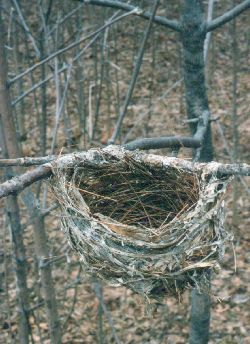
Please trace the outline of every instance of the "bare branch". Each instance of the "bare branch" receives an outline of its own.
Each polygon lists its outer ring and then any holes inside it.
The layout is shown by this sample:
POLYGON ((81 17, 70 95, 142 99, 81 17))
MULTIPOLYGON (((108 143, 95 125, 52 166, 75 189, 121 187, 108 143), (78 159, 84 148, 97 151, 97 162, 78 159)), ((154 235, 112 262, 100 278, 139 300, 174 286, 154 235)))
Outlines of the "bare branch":
MULTIPOLYGON (((130 142, 122 146, 126 149, 131 150, 140 149, 144 150, 151 149, 155 149, 171 147, 176 148, 184 147, 191 148, 198 148, 202 146, 203 141, 208 125, 210 119, 210 115, 209 111, 204 111, 199 119, 196 119, 198 122, 196 133, 193 137, 178 136, 174 136, 147 138, 138 139, 130 142)), ((0 167, 13 166, 29 166, 43 164, 55 160, 58 156, 52 155, 44 157, 33 158, 25 157, 27 158, 9 159, 0 159, 0 167)))
POLYGON ((249 165, 245 163, 225 164, 219 164, 219 162, 215 172, 218 178, 222 177, 239 175, 240 176, 250 176, 250 165, 249 165))
POLYGON ((55 155, 48 155, 50 156, 40 157, 34 157, 36 158, 31 157, 27 157, 12 159, 0 159, 0 167, 19 166, 23 166, 27 167, 37 165, 41 165, 54 160, 59 157, 55 155))
POLYGON ((220 27, 226 23, 233 19, 240 14, 246 10, 250 8, 250 0, 245 0, 240 4, 236 6, 232 9, 225 13, 219 17, 207 23, 207 32, 212 31, 220 27))
MULTIPOLYGON (((201 147, 205 132, 209 121, 208 112, 204 112, 205 114, 203 119, 201 119, 197 127, 197 131, 193 137, 178 136, 174 136, 158 137, 137 139, 128 143, 123 145, 124 148, 131 151, 138 149, 144 150, 153 149, 168 148, 166 147, 175 148, 179 148, 183 147, 190 148, 197 148, 201 147)), ((55 155, 49 155, 49 156, 34 158, 27 157, 14 159, 0 159, 0 167, 15 166, 29 166, 40 165, 54 160, 59 157, 55 155)))
POLYGON ((19 17, 21 23, 24 29, 32 44, 34 48, 36 55, 36 57, 40 59, 41 55, 40 51, 32 34, 24 18, 21 10, 17 1, 16 0, 12 0, 14 4, 19 17))
POLYGON ((9 80, 8 85, 10 85, 31 72, 42 65, 46 63, 65 52, 73 48, 95 36, 106 29, 108 27, 112 25, 122 19, 130 15, 131 15, 135 14, 138 10, 139 9, 135 8, 133 10, 116 18, 110 22, 108 22, 104 25, 95 31, 75 42, 53 53, 47 57, 29 68, 15 77, 13 79, 9 80))
MULTIPOLYGON (((30 88, 21 94, 15 99, 12 101, 11 105, 14 106, 20 102, 20 101, 31 93, 35 91, 38 88, 42 86, 49 81, 54 78, 55 74, 55 73, 48 75, 44 80, 42 80, 35 84, 30 88)), ((60 68, 57 72, 57 74, 61 73, 68 69, 69 66, 65 64, 64 64, 62 68, 60 68)))
POLYGON ((140 70, 141 67, 147 41, 152 27, 153 19, 154 18, 159 4, 159 0, 156 0, 155 4, 154 4, 150 18, 141 43, 140 46, 137 57, 135 67, 134 67, 130 82, 122 110, 119 115, 112 136, 108 141, 110 144, 114 144, 119 134, 122 124, 123 120, 125 116, 132 97, 133 93, 136 83, 140 70))
POLYGON ((210 118, 210 114, 209 111, 204 111, 201 116, 198 120, 198 124, 196 132, 193 137, 173 136, 159 137, 138 139, 130 142, 124 145, 125 148, 129 150, 142 149, 142 150, 153 149, 165 148, 169 147, 178 148, 184 147, 191 148, 198 148, 202 146, 204 137, 207 129, 210 118))
POLYGON ((153 149, 168 148, 166 147, 177 148, 183 147, 192 148, 198 148, 202 145, 201 144, 200 140, 193 138, 195 137, 173 136, 168 136, 164 137, 160 137, 146 138, 137 139, 128 143, 124 145, 124 148, 128 150, 132 150, 139 149, 144 150, 153 149))
POLYGON ((210 119, 210 113, 208 110, 204 110, 200 118, 198 118, 198 123, 196 131, 193 137, 195 138, 193 139, 197 139, 200 141, 200 145, 202 146, 205 135, 208 128, 209 123, 210 119))
POLYGON ((38 167, 31 171, 29 171, 21 175, 15 177, 9 180, 8 180, 0 185, 0 198, 2 198, 12 194, 15 194, 21 191, 35 182, 39 181, 40 180, 45 179, 52 175, 51 167, 44 165, 38 167))
POLYGON ((166 90, 163 92, 161 96, 155 99, 154 104, 151 105, 144 113, 140 114, 133 125, 131 129, 129 129, 122 143, 125 144, 128 140, 129 136, 131 135, 134 130, 141 122, 149 112, 153 110, 155 105, 160 101, 169 95, 169 93, 179 85, 182 83, 183 79, 184 78, 181 78, 173 84, 166 90))
MULTIPOLYGON (((136 7, 131 5, 127 3, 114 0, 76 0, 88 5, 93 5, 118 9, 125 11, 130 11, 136 8, 136 7)), ((179 32, 180 32, 181 28, 179 22, 175 20, 170 20, 164 17, 160 16, 155 16, 153 20, 154 22, 158 24, 179 32)), ((151 15, 151 13, 147 11, 141 10, 139 10, 138 13, 134 13, 144 19, 150 19, 151 15)))
MULTIPOLYGON (((74 168, 75 163, 80 159, 84 160, 90 154, 94 157, 93 150, 90 151, 68 154, 58 158, 55 164, 51 163, 45 164, 23 174, 15 177, 5 182, 0 185, 0 198, 2 198, 12 194, 16 194, 32 184, 33 183, 46 178, 50 177, 52 174, 52 165, 57 166, 57 168, 74 168)), ((177 159, 181 165, 189 166, 192 171, 203 170, 206 166, 210 169, 212 174, 220 177, 238 175, 250 176, 250 165, 246 164, 223 164, 215 162, 207 163, 192 163, 181 159, 177 159)), ((109 146, 102 151, 113 149, 116 147, 114 146, 109 146)), ((115 150, 120 150, 117 146, 115 150)), ((99 152, 99 149, 96 150, 99 152)))
MULTIPOLYGON (((206 34, 206 38, 204 44, 204 61, 206 65, 208 55, 208 51, 209 45, 211 38, 211 32, 209 32, 206 34)), ((214 0, 209 0, 208 7, 207 22, 210 22, 212 20, 213 12, 214 0)))

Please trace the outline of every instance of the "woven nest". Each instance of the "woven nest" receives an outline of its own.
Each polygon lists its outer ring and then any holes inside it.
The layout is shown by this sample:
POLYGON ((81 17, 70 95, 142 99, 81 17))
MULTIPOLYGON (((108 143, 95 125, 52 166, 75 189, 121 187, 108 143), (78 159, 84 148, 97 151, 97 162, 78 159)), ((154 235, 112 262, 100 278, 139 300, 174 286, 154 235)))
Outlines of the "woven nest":
POLYGON ((93 149, 85 153, 80 153, 61 158, 52 163, 54 176, 51 182, 55 194, 60 204, 62 227, 72 247, 80 256, 87 273, 100 277, 113 285, 124 285, 148 297, 160 298, 166 295, 173 295, 179 298, 182 292, 188 288, 195 287, 204 290, 210 270, 218 267, 218 263, 223 255, 225 242, 229 237, 224 229, 223 196, 229 179, 218 179, 205 164, 194 164, 178 159, 127 151, 115 146, 110 146, 102 150, 93 149))

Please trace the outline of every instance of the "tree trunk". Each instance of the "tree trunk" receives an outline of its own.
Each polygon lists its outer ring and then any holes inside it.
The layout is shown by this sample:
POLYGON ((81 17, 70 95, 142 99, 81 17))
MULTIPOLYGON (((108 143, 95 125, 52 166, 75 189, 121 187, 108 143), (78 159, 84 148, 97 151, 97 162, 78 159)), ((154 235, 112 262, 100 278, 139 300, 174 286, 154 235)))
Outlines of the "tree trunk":
MULTIPOLYGON (((204 44, 206 36, 206 24, 204 17, 203 5, 201 0, 185 0, 181 22, 181 38, 183 49, 183 67, 186 103, 187 115, 189 119, 200 118, 202 111, 209 111, 209 106, 206 88, 205 75, 204 50, 204 44)), ((207 344, 209 339, 210 311, 210 299, 209 294, 199 292, 195 288, 192 292, 190 330, 190 344, 207 344)), ((211 131, 211 127, 209 122, 208 129, 205 135, 202 148, 196 155, 196 160, 207 162, 213 160, 213 151, 211 131)), ((193 135, 196 132, 197 122, 190 122, 190 128, 193 135)))
MULTIPOLYGON (((19 208, 16 196, 12 196, 6 199, 5 204, 10 225, 13 245, 15 264, 16 281, 17 287, 16 285, 18 303, 19 323, 18 322, 19 342, 22 344, 28 344, 29 340, 29 333, 28 310, 29 309, 28 300, 27 279, 25 250, 23 240, 23 234, 20 221, 19 208)), ((0 103, 1 125, 1 133, 2 137, 1 141, 3 154, 7 157, 14 158, 19 156, 19 149, 17 141, 13 139, 16 133, 12 115, 11 112, 9 94, 6 83, 7 75, 4 52, 4 44, 3 29, 1 13, 1 8, 2 4, 0 1, 0 103)), ((10 169, 8 169, 8 174, 10 174, 10 169)))
MULTIPOLYGON (((35 248, 36 256, 38 260, 39 271, 41 275, 41 281, 50 333, 51 344, 61 344, 61 332, 57 310, 55 294, 52 277, 51 268, 49 264, 45 264, 49 255, 49 251, 47 245, 47 240, 44 225, 44 219, 38 210, 35 205, 34 195, 28 191, 24 194, 23 199, 28 209, 33 225, 35 248)), ((6 209, 8 209, 8 213, 12 230, 12 235, 17 268, 17 281, 19 296, 19 308, 20 318, 19 333, 20 343, 28 343, 28 337, 29 331, 27 310, 28 312, 28 295, 26 281, 25 253, 22 236, 22 232, 20 223, 18 202, 16 196, 11 196, 6 201, 6 209)), ((13 118, 9 93, 7 86, 7 65, 4 53, 4 28, 0 15, 0 67, 0 112, 2 117, 3 139, 3 150, 9 158, 13 158, 22 156, 21 151, 16 136, 16 131, 13 118)))
MULTIPOLYGON (((188 118, 191 119, 198 118, 204 110, 209 111, 208 97, 207 97, 205 77, 204 48, 204 44, 206 36, 206 24, 204 18, 203 6, 201 0, 185 0, 185 3, 181 20, 181 40, 183 48, 183 69, 185 90, 187 114, 188 118)), ((213 158, 213 152, 211 130, 210 123, 204 139, 204 143, 200 153, 199 161, 211 161, 213 158)), ((190 123, 190 127, 193 135, 196 131, 197 123, 190 123)))

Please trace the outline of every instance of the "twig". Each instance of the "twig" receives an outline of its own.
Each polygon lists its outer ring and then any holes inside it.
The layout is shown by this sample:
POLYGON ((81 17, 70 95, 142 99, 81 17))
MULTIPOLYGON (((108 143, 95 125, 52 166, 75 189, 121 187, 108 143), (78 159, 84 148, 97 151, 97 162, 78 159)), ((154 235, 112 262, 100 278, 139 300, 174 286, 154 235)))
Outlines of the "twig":
POLYGON ((198 120, 198 124, 196 132, 194 136, 190 137, 174 136, 147 138, 138 139, 124 145, 125 148, 129 150, 141 149, 145 150, 150 149, 156 149, 169 147, 180 148, 178 147, 199 148, 202 146, 203 141, 208 125, 210 119, 210 115, 209 111, 204 111, 201 116, 198 120))
POLYGON ((36 55, 36 56, 39 60, 41 56, 40 50, 38 48, 34 38, 29 29, 24 18, 21 10, 17 1, 16 0, 12 0, 12 1, 14 4, 18 14, 20 20, 25 32, 28 36, 34 48, 36 55))
POLYGON ((99 282, 95 282, 94 284, 93 282, 93 288, 98 299, 105 315, 106 315, 107 319, 109 324, 116 344, 120 344, 121 343, 117 335, 114 325, 113 320, 107 308, 103 298, 103 295, 101 286, 99 282))
POLYGON ((61 117, 64 107, 65 101, 70 80, 71 76, 71 73, 73 65, 71 63, 67 70, 67 75, 62 97, 60 95, 59 74, 58 76, 57 61, 56 63, 55 77, 56 91, 56 107, 55 120, 55 124, 53 129, 52 140, 50 151, 51 155, 52 154, 54 153, 55 145, 56 145, 57 133, 59 128, 61 117))
POLYGON ((220 27, 226 23, 233 19, 240 14, 249 8, 250 8, 250 0, 245 0, 240 4, 236 6, 232 9, 215 19, 207 23, 207 32, 212 31, 220 27))
MULTIPOLYGON (((209 32, 206 34, 206 38, 204 44, 204 57, 205 65, 207 60, 208 54, 208 50, 211 37, 211 32, 209 32)), ((207 20, 209 23, 212 19, 213 11, 214 0, 209 0, 208 7, 208 11, 207 20)))
POLYGON ((45 165, 43 165, 38 167, 31 171, 29 171, 19 176, 17 176, 1 184, 0 189, 0 198, 5 197, 5 196, 19 192, 32 184, 37 181, 48 178, 50 176, 51 176, 52 172, 50 167, 45 165))
MULTIPOLYGON (((77 295, 79 282, 74 285, 74 294, 72 304, 69 311, 67 316, 63 323, 63 328, 65 328, 66 327, 68 322, 71 317, 75 307, 77 300, 77 295)), ((82 271, 82 267, 80 264, 79 267, 78 273, 76 279, 76 280, 80 280, 80 276, 82 271)))
POLYGON ((42 65, 46 63, 65 52, 77 46, 87 40, 95 36, 99 33, 115 23, 120 20, 130 15, 131 15, 135 14, 137 10, 139 9, 135 8, 133 10, 120 16, 116 18, 111 22, 109 22, 104 25, 100 28, 86 36, 77 41, 73 43, 72 43, 66 47, 59 50, 53 53, 41 61, 35 64, 9 81, 8 84, 11 85, 18 80, 34 70, 42 65))
MULTIPOLYGON (((59 19, 57 24, 60 25, 61 25, 74 14, 74 13, 79 11, 79 10, 82 6, 82 4, 78 6, 72 10, 73 11, 67 12, 67 13, 64 17, 59 19)), ((51 35, 56 29, 55 25, 51 30, 48 31, 48 35, 51 35)))
MULTIPOLYGON (((221 137, 224 147, 227 153, 230 158, 231 162, 234 163, 234 162, 231 151, 228 144, 224 134, 223 131, 223 130, 219 121, 216 121, 217 127, 218 132, 221 137)), ((250 194, 250 191, 248 186, 241 175, 240 174, 239 178, 247 193, 250 194)))
MULTIPOLYGON (((17 104, 24 98, 34 91, 38 88, 42 86, 49 81, 54 78, 55 74, 56 73, 52 74, 51 74, 43 80, 35 84, 30 88, 12 101, 12 106, 14 106, 17 104)), ((68 65, 66 65, 64 64, 62 68, 60 68, 57 72, 58 74, 63 72, 68 69, 68 65)))
POLYGON ((41 165, 54 160, 59 157, 55 155, 48 155, 50 156, 40 157, 27 157, 12 159, 0 159, 0 167, 19 166, 23 166, 27 167, 37 165, 41 165))
MULTIPOLYGON (((89 5, 94 5, 104 7, 109 7, 122 10, 125 11, 131 11, 136 8, 135 7, 127 3, 114 0, 76 0, 89 5)), ((164 17, 159 16, 155 16, 153 20, 154 22, 158 24, 169 28, 175 31, 180 32, 181 28, 179 22, 175 20, 170 20, 164 17)), ((141 10, 139 10, 134 14, 144 19, 150 19, 151 15, 151 13, 147 11, 141 10)))
POLYGON ((183 78, 181 78, 173 84, 166 90, 163 93, 159 98, 156 98, 155 103, 150 106, 148 110, 140 115, 137 121, 133 126, 127 133, 123 141, 123 143, 124 145, 127 141, 129 137, 138 124, 139 123, 140 123, 147 114, 154 108, 155 104, 158 104, 159 101, 164 99, 167 95, 183 81, 183 78))
POLYGON ((128 90, 126 96, 122 111, 119 115, 113 134, 109 141, 110 144, 114 144, 120 132, 121 126, 131 99, 137 79, 142 63, 143 58, 147 41, 152 27, 153 19, 154 18, 159 4, 159 0, 156 0, 155 4, 154 4, 152 13, 144 35, 141 44, 135 66, 133 72, 128 90))

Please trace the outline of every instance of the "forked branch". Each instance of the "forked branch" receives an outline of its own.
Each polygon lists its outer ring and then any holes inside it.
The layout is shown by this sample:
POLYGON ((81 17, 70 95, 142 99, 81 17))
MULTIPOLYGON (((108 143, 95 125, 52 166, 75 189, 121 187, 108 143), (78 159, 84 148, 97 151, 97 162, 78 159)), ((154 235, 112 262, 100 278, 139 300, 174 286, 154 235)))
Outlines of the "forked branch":
POLYGON ((236 6, 232 9, 215 19, 207 23, 207 32, 212 31, 220 27, 226 23, 230 21, 240 14, 246 10, 250 8, 250 0, 245 0, 240 4, 236 6))
POLYGON ((179 148, 183 147, 190 148, 199 148, 202 146, 205 134, 207 130, 209 121, 210 119, 210 115, 209 111, 203 111, 202 116, 199 118, 196 132, 194 136, 187 137, 183 136, 173 136, 159 137, 147 138, 137 139, 126 144, 124 146, 126 149, 131 150, 139 149, 144 150, 152 149, 167 148, 179 148))

